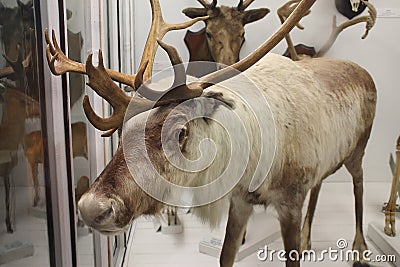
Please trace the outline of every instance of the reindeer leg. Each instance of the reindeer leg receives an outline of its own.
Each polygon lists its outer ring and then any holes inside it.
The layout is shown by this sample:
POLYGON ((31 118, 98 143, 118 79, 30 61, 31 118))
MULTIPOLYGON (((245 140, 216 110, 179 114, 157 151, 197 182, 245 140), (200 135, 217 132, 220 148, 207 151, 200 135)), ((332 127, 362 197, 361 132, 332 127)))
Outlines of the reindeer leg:
POLYGON ((400 149, 398 146, 396 153, 396 161, 395 168, 393 173, 393 177, 390 197, 385 211, 385 225, 384 232, 389 236, 396 236, 395 221, 396 202, 397 196, 397 190, 399 182, 400 170, 400 149))
POLYGON ((36 207, 38 204, 40 200, 40 191, 38 175, 38 165, 36 162, 32 162, 31 165, 32 177, 34 185, 34 202, 33 206, 36 207))
MULTIPOLYGON (((355 199, 355 206, 356 228, 356 232, 353 244, 353 250, 357 250, 359 253, 359 255, 363 255, 364 251, 367 250, 367 246, 365 240, 363 232, 363 177, 362 160, 364 155, 364 151, 366 146, 369 135, 369 131, 363 138, 361 138, 352 156, 345 162, 345 166, 349 172, 352 176, 353 180, 353 187, 355 199)), ((356 261, 353 266, 369 266, 369 264, 365 262, 365 259, 361 258, 357 261, 356 261)))
POLYGON ((253 210, 253 206, 239 197, 233 196, 230 203, 229 213, 224 242, 220 258, 220 267, 231 267, 233 266, 236 254, 241 244, 248 220, 253 210))
POLYGON ((11 212, 10 205, 11 207, 10 192, 11 194, 10 187, 10 178, 7 174, 6 176, 4 176, 5 194, 6 200, 6 222, 7 232, 9 233, 13 233, 13 231, 11 223, 11 212))
POLYGON ((40 199, 40 191, 38 177, 38 164, 35 159, 35 155, 33 155, 30 153, 26 153, 27 164, 28 164, 31 170, 32 179, 34 187, 34 194, 33 207, 35 207, 37 206, 40 199))
POLYGON ((313 188, 311 190, 309 202, 306 216, 304 221, 302 230, 301 235, 301 245, 300 249, 302 253, 305 250, 310 250, 311 248, 311 227, 316 207, 318 198, 322 183, 322 181, 321 181, 313 188))
POLYGON ((304 202, 305 195, 302 194, 298 197, 292 197, 297 200, 289 203, 284 203, 277 206, 277 210, 279 218, 281 230, 281 235, 283 240, 284 248, 286 253, 285 255, 287 260, 286 263, 286 267, 300 267, 300 249, 301 233, 302 211, 302 206, 304 202), (293 251, 297 251, 299 253, 294 253, 293 251))

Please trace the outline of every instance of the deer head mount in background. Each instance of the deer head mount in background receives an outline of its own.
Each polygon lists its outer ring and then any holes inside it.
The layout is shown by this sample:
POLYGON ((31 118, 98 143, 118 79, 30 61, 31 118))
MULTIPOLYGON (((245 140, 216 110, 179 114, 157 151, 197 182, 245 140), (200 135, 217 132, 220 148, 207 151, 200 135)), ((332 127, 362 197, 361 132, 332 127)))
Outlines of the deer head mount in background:
POLYGON ((343 15, 349 19, 351 19, 357 16, 363 12, 366 8, 367 6, 360 0, 335 0, 335 4, 338 11, 343 15))
MULTIPOLYGON (((246 10, 254 0, 244 2, 241 0, 237 7, 231 7, 223 6, 217 7, 217 1, 215 0, 211 3, 204 0, 197 0, 204 8, 187 8, 182 11, 185 15, 191 18, 195 18, 209 15, 209 17, 205 22, 206 26, 198 32, 187 31, 184 41, 189 50, 190 56, 189 62, 200 61, 216 62, 225 65, 231 65, 239 61, 239 56, 241 48, 245 40, 245 33, 244 26, 248 24, 259 20, 265 17, 271 11, 267 8, 262 8, 250 10, 246 10)), ((188 70, 188 74, 195 76, 202 76, 215 70, 216 69, 202 70, 195 69, 194 65, 189 65, 188 70)))

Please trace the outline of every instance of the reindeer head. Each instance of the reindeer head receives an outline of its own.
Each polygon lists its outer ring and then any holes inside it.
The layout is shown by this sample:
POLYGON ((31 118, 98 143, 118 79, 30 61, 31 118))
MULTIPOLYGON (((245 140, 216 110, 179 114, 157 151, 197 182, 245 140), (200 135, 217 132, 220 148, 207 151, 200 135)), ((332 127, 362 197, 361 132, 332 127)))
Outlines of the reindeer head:
MULTIPOLYGON (((100 50, 98 67, 93 66, 90 54, 85 65, 67 59, 61 50, 57 43, 54 32, 52 42, 46 31, 47 47, 46 51, 50 68, 54 74, 59 75, 71 71, 87 74, 89 78, 88 85, 113 106, 114 112, 110 117, 106 118, 99 117, 91 107, 88 97, 84 97, 84 109, 89 121, 99 130, 108 131, 106 136, 121 128, 126 113, 130 119, 123 126, 126 130, 122 136, 116 153, 110 162, 91 187, 81 198, 78 205, 83 220, 95 229, 105 234, 115 234, 127 228, 132 220, 144 214, 156 214, 164 204, 149 195, 136 182, 141 181, 149 188, 168 193, 157 181, 154 176, 143 164, 144 157, 139 156, 143 149, 147 149, 151 161, 160 173, 171 175, 169 166, 162 164, 166 156, 160 142, 165 135, 167 144, 171 141, 177 141, 179 149, 173 151, 185 153, 185 145, 189 142, 199 142, 191 136, 203 138, 200 134, 208 134, 208 131, 199 129, 198 134, 191 134, 190 130, 208 126, 207 121, 203 119, 195 120, 187 125, 179 124, 180 119, 197 110, 197 106, 187 107, 176 114, 176 118, 167 123, 166 118, 171 114, 171 109, 183 101, 200 97, 218 99, 218 94, 208 94, 204 89, 235 76, 252 66, 277 45, 317 0, 303 0, 283 26, 258 49, 245 59, 232 65, 232 68, 226 68, 210 74, 195 82, 187 83, 185 69, 176 49, 158 40, 159 45, 168 53, 175 73, 175 79, 171 87, 165 91, 154 90, 145 83, 145 72, 152 58, 145 54, 136 75, 124 75, 104 68, 102 54, 100 50), (117 80, 130 85, 137 90, 136 96, 131 98, 123 93, 113 80, 117 80), (193 128, 191 123, 200 123, 193 128), (144 132, 139 131, 140 126, 144 128, 144 132), (166 135, 161 134, 164 127, 166 135), (150 119, 145 120, 148 114, 150 119), (134 166, 133 171, 129 166, 134 166)), ((158 11, 157 17, 161 18, 158 1, 151 0, 154 15, 158 11)), ((221 106, 219 105, 201 107, 207 112, 213 112, 221 106)), ((155 38, 148 37, 149 42, 155 42, 155 38)), ((186 28, 191 23, 185 23, 186 28)), ((169 27, 174 30, 179 27, 169 27)), ((196 151, 186 151, 190 154, 196 151)), ((228 138, 219 138, 223 141, 228 138)))
POLYGON ((245 3, 241 0, 237 7, 227 7, 225 6, 217 7, 217 0, 214 0, 212 4, 210 4, 203 0, 199 1, 205 8, 188 8, 183 10, 183 13, 190 18, 194 18, 207 15, 210 17, 206 21, 206 33, 208 46, 214 61, 226 65, 231 65, 239 60, 239 53, 245 39, 245 34, 244 27, 245 25, 259 20, 266 16, 270 11, 269 9, 265 8, 250 10, 246 10, 247 8, 253 1, 246 1, 245 3))

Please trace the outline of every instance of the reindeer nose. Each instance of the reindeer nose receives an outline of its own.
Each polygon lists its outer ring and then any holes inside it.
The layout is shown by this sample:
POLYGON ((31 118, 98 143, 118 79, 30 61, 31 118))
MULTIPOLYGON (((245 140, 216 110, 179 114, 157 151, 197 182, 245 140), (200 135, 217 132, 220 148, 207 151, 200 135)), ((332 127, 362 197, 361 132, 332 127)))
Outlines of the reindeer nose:
POLYGON ((87 193, 82 196, 78 203, 78 207, 81 217, 85 223, 89 226, 99 230, 112 230, 110 229, 106 229, 103 227, 113 225, 114 221, 115 214, 116 200, 109 198, 100 198, 91 193, 87 193))

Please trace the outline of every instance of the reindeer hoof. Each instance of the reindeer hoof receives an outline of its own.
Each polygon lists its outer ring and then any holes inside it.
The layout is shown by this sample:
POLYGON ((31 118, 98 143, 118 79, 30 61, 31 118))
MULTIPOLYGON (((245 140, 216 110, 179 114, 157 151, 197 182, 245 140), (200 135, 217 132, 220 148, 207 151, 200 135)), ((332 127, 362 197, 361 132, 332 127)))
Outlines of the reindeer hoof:
POLYGON ((387 227, 385 227, 384 230, 385 234, 391 237, 395 237, 396 236, 396 232, 393 228, 387 227))
POLYGON ((243 235, 242 239, 242 243, 240 244, 244 245, 246 241, 246 231, 243 235))
POLYGON ((353 267, 369 267, 371 266, 367 263, 363 263, 359 261, 353 263, 353 267))

